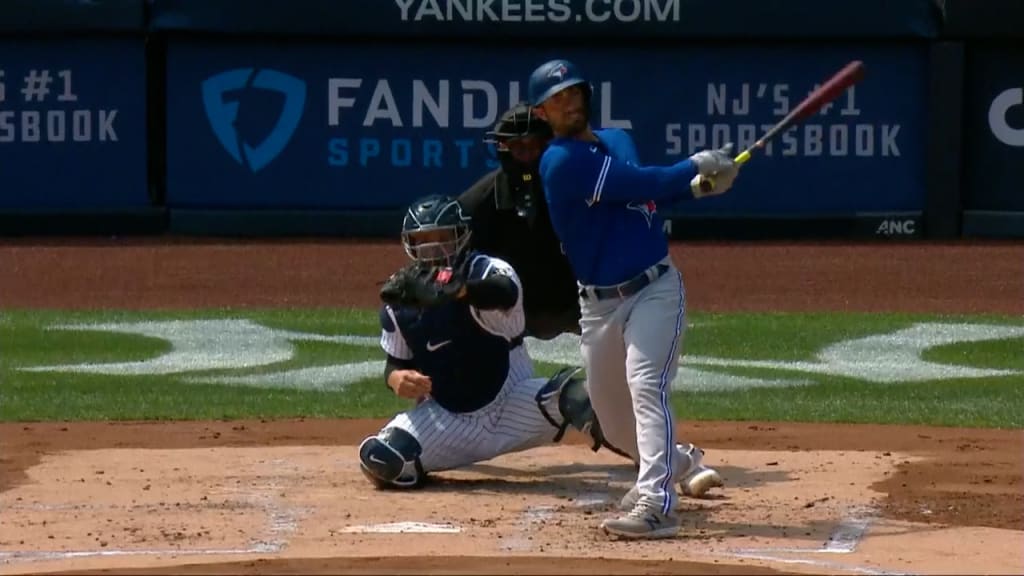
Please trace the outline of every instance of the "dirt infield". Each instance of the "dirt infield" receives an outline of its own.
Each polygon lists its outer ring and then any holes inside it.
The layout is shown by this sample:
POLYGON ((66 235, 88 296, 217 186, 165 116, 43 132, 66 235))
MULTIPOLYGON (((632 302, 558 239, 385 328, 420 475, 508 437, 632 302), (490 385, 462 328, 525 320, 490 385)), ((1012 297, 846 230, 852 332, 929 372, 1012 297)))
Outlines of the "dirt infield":
MULTIPOLYGON (((38 240, 0 239, 0 307, 136 308, 376 306, 378 285, 407 259, 398 243, 303 240, 272 242, 244 242, 235 240, 145 239, 38 240)), ((1024 245, 1018 241, 964 244, 789 244, 701 243, 672 245, 672 257, 685 276, 689 309, 701 311, 893 311, 935 313, 999 313, 1024 315, 1024 245)))
MULTIPOLYGON (((1021 573, 1024 569, 1024 432, 1016 430, 730 422, 679 423, 679 436, 702 445, 728 485, 708 499, 682 501, 686 530, 678 540, 653 543, 608 542, 593 529, 627 487, 631 470, 606 452, 592 453, 573 437, 568 445, 513 455, 444 475, 422 492, 397 494, 370 490, 354 467, 355 443, 381 426, 380 421, 286 421, 107 423, 9 423, 0 426, 0 573, 103 571, 107 573, 665 573, 1021 573)), ((0 246, 0 307, 139 308, 370 306, 379 282, 405 258, 398 245, 339 242, 225 242, 165 240, 7 241, 0 246)), ((691 311, 822 310, 1024 314, 1024 245, 996 244, 867 244, 860 245, 676 244, 672 252, 685 277, 691 311)))

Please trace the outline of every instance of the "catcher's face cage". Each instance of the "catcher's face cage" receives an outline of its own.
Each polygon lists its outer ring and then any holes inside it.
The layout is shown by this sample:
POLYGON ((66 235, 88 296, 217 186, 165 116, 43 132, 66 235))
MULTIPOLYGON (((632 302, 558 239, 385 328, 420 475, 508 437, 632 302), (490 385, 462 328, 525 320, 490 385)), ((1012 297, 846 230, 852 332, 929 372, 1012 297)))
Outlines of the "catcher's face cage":
POLYGON ((471 234, 469 227, 463 224, 455 225, 427 227, 409 231, 403 231, 402 236, 403 244, 406 252, 414 261, 429 265, 442 265, 453 266, 468 245, 471 234))

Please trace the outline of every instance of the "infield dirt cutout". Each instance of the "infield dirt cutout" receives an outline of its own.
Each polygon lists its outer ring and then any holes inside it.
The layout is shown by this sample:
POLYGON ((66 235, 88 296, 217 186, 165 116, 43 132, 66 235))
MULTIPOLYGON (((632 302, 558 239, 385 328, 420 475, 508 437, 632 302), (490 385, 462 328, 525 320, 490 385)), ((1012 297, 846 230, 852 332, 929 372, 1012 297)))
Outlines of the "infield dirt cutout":
MULTIPOLYGON (((373 491, 355 468, 355 444, 384 424, 379 420, 251 420, 224 422, 0 423, 0 573, 81 572, 128 573, 388 573, 543 574, 816 573, 855 574, 924 573, 1024 574, 1024 433, 1020 430, 758 422, 681 422, 676 435, 707 449, 707 463, 723 472, 727 486, 706 500, 682 499, 684 530, 678 539, 643 543, 609 541, 596 528, 625 490, 632 470, 616 457, 575 443, 503 457, 463 471, 443 473, 424 491, 398 493, 373 491), (437 533, 399 532, 416 527, 437 533)), ((0 249, 2 306, 33 308, 374 307, 379 283, 406 260, 399 243, 212 241, 160 238, 64 240, 10 239, 0 249)), ((1024 314, 1020 243, 874 245, 711 244, 673 245, 673 258, 684 273, 691 311, 823 311, 1024 314)))
MULTIPOLYGON (((5 431, 42 450, 21 450, 23 467, 15 476, 7 461, 0 528, 0 573, 29 573, 94 570, 228 572, 432 572, 581 573, 610 571, 592 563, 595 558, 624 561, 615 573, 965 573, 1021 573, 1022 532, 1011 523, 1006 528, 913 522, 893 517, 891 499, 879 489, 929 461, 925 455, 896 451, 789 448, 774 442, 709 449, 706 460, 722 473, 728 485, 703 499, 681 499, 684 529, 679 539, 654 542, 611 541, 596 529, 631 483, 633 467, 608 451, 592 452, 575 437, 568 443, 504 456, 463 470, 439 473, 420 491, 377 491, 357 470, 355 441, 361 435, 347 425, 335 444, 300 440, 327 423, 294 422, 290 425, 228 422, 196 424, 111 424, 100 436, 118 436, 126 441, 99 448, 96 424, 26 425, 19 434, 8 424, 5 431), (47 450, 43 437, 78 435, 65 450, 47 450), (171 428, 193 427, 193 447, 184 447, 171 428), (271 425, 280 435, 252 432, 271 425), (539 558, 549 558, 547 565, 529 566, 539 558)), ((920 500, 921 515, 950 514, 924 499, 920 500)), ((735 434, 748 436, 759 427, 735 425, 735 434)), ((1006 497, 1006 491, 995 485, 992 497, 1006 497)))

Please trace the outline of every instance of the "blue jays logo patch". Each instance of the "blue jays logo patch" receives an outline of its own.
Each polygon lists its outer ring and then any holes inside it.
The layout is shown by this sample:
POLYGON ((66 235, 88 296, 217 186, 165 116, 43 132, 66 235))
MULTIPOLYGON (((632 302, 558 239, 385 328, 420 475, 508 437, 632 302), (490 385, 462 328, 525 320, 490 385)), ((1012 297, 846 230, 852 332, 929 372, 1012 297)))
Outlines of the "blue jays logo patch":
POLYGON ((649 228, 652 226, 652 220, 654 215, 657 211, 656 203, 652 200, 644 202, 632 202, 627 204, 627 208, 641 213, 644 217, 647 223, 649 228))
POLYGON ((548 75, 550 77, 555 77, 559 79, 559 80, 563 80, 568 71, 567 67, 563 64, 559 64, 552 68, 548 75))

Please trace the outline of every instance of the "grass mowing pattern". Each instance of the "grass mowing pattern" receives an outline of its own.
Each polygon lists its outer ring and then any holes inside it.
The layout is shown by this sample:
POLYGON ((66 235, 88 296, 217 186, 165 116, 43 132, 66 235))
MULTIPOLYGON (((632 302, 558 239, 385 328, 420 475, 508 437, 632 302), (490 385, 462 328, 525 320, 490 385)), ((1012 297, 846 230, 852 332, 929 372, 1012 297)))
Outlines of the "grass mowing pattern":
MULTIPOLYGON (((185 379, 223 375, 233 377, 383 359, 380 348, 323 342, 295 341, 293 358, 267 366, 160 376, 124 376, 20 371, 16 368, 42 365, 142 361, 170 351, 166 341, 127 334, 46 330, 54 324, 234 318, 248 318, 269 328, 328 335, 378 336, 377 314, 371 311, 334 309, 246 311, 224 310, 139 313, 118 311, 70 312, 9 310, 0 313, 0 421, 269 418, 288 417, 388 417, 410 404, 393 396, 378 377, 366 378, 341 390, 273 389, 189 382, 185 379)), ((1024 374, 989 378, 883 384, 843 377, 764 368, 698 366, 703 371, 766 379, 790 378, 813 382, 807 385, 727 391, 678 391, 673 396, 672 403, 679 420, 744 420, 909 423, 958 426, 1024 428, 1024 374)), ((732 359, 779 361, 814 361, 818 351, 837 342, 900 330, 922 322, 1024 325, 1022 319, 991 316, 943 316, 852 314, 691 314, 685 345, 686 355, 732 359)), ((1024 338, 948 344, 926 349, 921 357, 929 362, 1024 371, 1024 338)), ((558 369, 556 365, 537 362, 538 374, 549 375, 558 369)))

